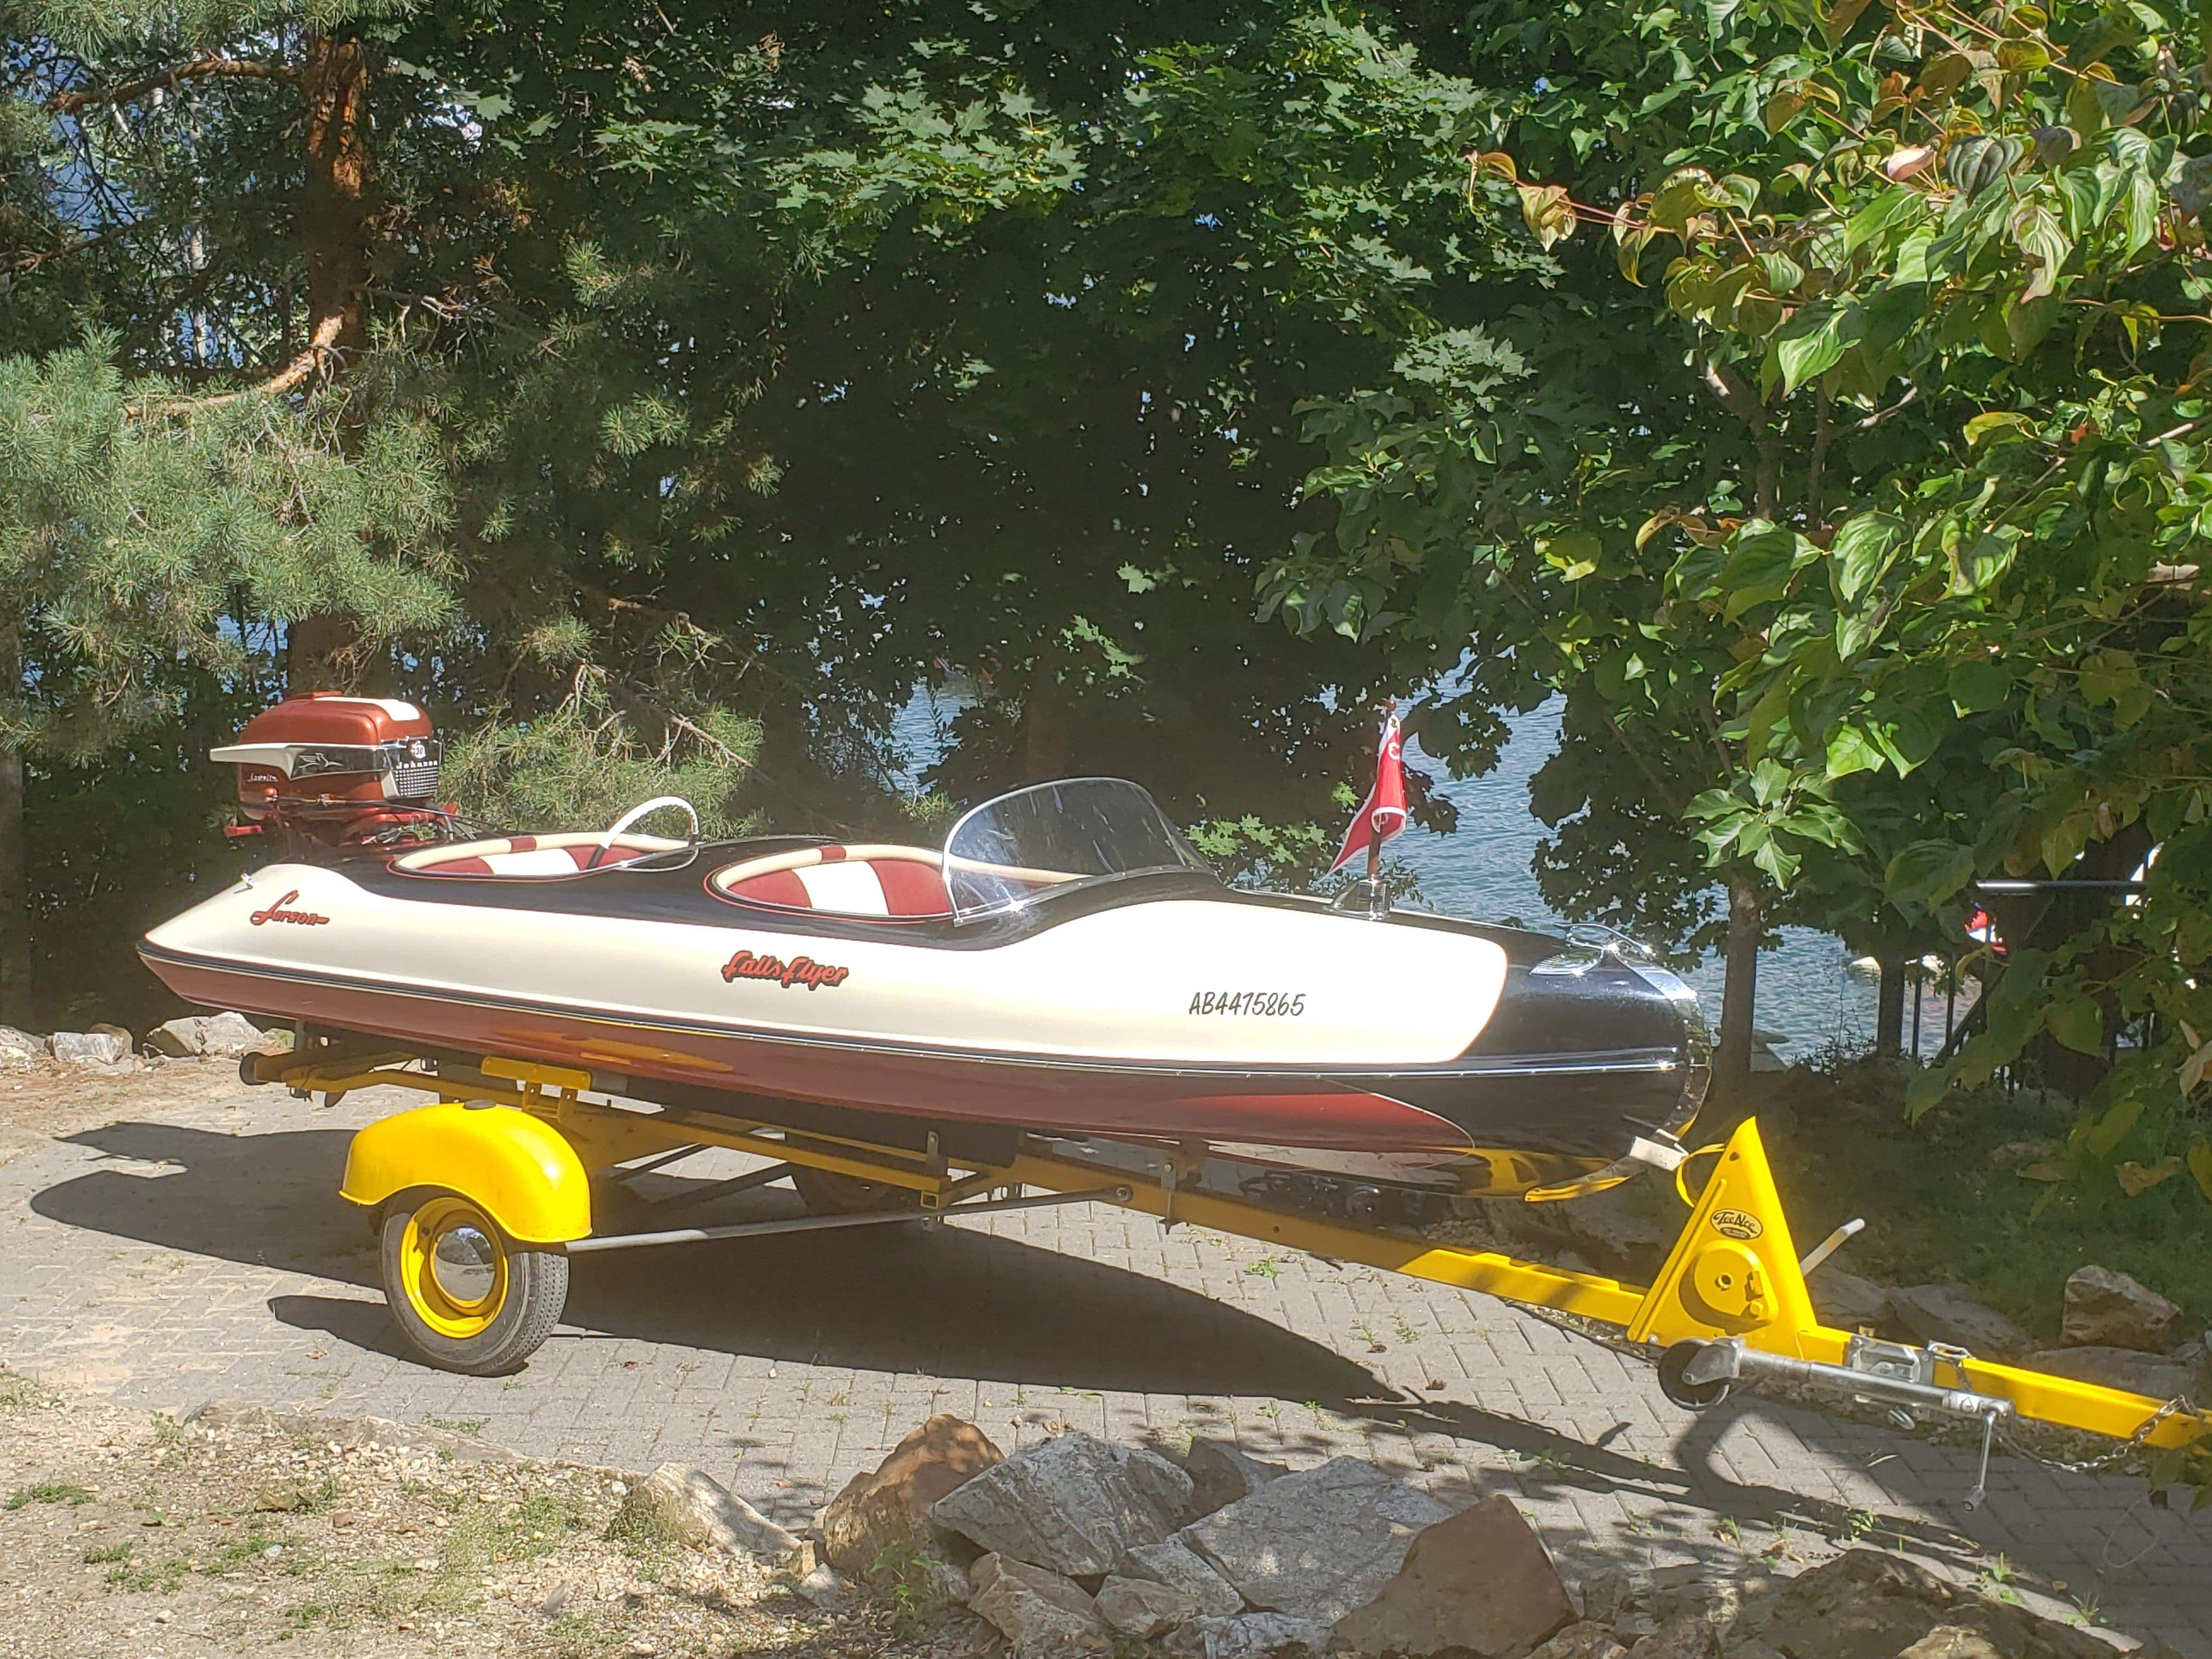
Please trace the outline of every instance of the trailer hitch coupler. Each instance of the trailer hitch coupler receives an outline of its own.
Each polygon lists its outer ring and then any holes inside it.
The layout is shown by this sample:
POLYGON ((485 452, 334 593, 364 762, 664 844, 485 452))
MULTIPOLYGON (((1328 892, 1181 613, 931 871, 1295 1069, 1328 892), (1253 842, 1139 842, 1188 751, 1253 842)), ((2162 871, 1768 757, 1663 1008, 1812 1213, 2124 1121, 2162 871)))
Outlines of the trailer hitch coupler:
POLYGON ((1737 1380, 1764 1379, 1848 1395, 1861 1401, 1975 1420, 1981 1427, 1978 1476, 1964 1501, 1967 1510, 1978 1510, 1984 1498, 1989 1461, 1997 1424, 2015 1415, 2013 1401, 1966 1389, 1767 1352, 1748 1347, 1741 1338, 1681 1340, 1667 1348, 1658 1362, 1662 1389, 1673 1403, 1699 1411, 1720 1401, 1737 1380))

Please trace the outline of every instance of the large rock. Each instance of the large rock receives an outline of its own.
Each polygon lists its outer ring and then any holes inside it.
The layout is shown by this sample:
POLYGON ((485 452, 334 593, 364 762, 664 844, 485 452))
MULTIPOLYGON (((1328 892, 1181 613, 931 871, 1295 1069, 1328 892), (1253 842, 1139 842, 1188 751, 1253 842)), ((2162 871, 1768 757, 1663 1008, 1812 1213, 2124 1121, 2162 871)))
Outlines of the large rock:
POLYGON ((1699 1617, 1692 1615, 1675 1618, 1656 1631, 1638 1639, 1628 1650, 1628 1659, 1716 1659, 1720 1652, 1719 1635, 1711 1624, 1699 1617))
POLYGON ((236 1060, 250 1054, 260 1054, 283 1046, 243 1014, 227 1011, 206 1018, 203 1031, 204 1045, 202 1052, 210 1056, 236 1060))
POLYGON ((1329 1628, 1325 1624, 1279 1613, 1265 1611, 1226 1617, 1201 1617, 1178 1626, 1156 1646, 1164 1659, 1322 1659, 1329 1640, 1329 1628))
POLYGON ((2178 1305, 2124 1273, 2092 1264, 2076 1270, 2066 1281, 2060 1340, 2064 1346, 2130 1349, 2163 1355, 2171 1345, 2172 1326, 2182 1312, 2178 1305))
POLYGON ((114 1066, 131 1059, 134 1044, 129 1032, 117 1027, 100 1025, 84 1032, 55 1032, 49 1041, 53 1059, 64 1064, 88 1066, 114 1066))
POLYGON ((1741 1565, 1730 1571, 1718 1572, 1697 1562, 1681 1562, 1644 1570, 1605 1569, 1584 1580, 1580 1589, 1584 1620, 1610 1626, 1623 1643, 1632 1643, 1679 1620, 1694 1618, 1729 1634, 1752 1602, 1769 1605, 1785 1580, 1765 1562, 1741 1565))
POLYGON ((146 1046, 159 1056, 175 1059, 197 1057, 205 1053, 206 1018, 199 1016, 182 1016, 166 1021, 149 1030, 145 1040, 146 1046))
POLYGON ((1137 1547, 1127 1553, 1115 1569, 1122 1577, 1155 1582, 1193 1596, 1203 1614, 1218 1617, 1232 1616, 1244 1611, 1244 1599, 1209 1563, 1200 1558, 1179 1538, 1171 1537, 1158 1543, 1137 1547))
POLYGON ((1074 1659, 1078 1656, 1110 1653, 1113 1638, 1089 1595, 1068 1577, 1001 1554, 989 1553, 980 1559, 970 1571, 975 1589, 969 1607, 1005 1634, 1017 1659, 1074 1659))
POLYGON ((1361 1460, 1340 1456, 1316 1468, 1269 1482, 1253 1495, 1186 1528, 1179 1535, 1253 1606, 1331 1625, 1376 1596, 1401 1566, 1416 1535, 1451 1513, 1434 1499, 1361 1460))
POLYGON ((2009 1659, 2007 1655, 1982 1633, 1960 1626, 1945 1626, 1936 1629, 1901 1651, 1897 1659, 2009 1659))
POLYGON ((913 1558, 945 1556, 929 1516, 933 1506, 975 1475, 1004 1461, 1002 1452, 981 1430, 951 1414, 938 1414, 904 1437, 873 1472, 857 1475, 839 1492, 818 1516, 817 1528, 829 1563, 845 1572, 870 1577, 890 1566, 903 1569, 913 1558))
POLYGON ((1117 1447, 1076 1430, 1024 1449, 975 1474, 934 1504, 931 1518, 983 1547, 1072 1576, 1107 1574, 1133 1547, 1164 1540, 1188 1515, 1193 1485, 1182 1470, 1148 1450, 1117 1447))
POLYGON ((2195 1396, 2200 1384, 2198 1370, 2184 1362, 2124 1347, 2081 1346, 2039 1351, 2030 1355, 2025 1363, 2029 1368, 2147 1396, 2161 1402, 2183 1395, 2195 1396))
POLYGON ((1888 1302, 1899 1324, 1921 1343, 1941 1343, 1964 1348, 1978 1358, 2014 1358, 2033 1346, 2025 1332, 2003 1316, 1975 1301, 1954 1285, 1933 1284, 1893 1289, 1888 1302))
POLYGON ((1400 1569, 1372 1600, 1335 1622, 1334 1645, 1359 1654, 1421 1656, 1451 1650, 1489 1659, 1518 1656, 1572 1621, 1577 1613, 1542 1543, 1510 1499, 1498 1495, 1424 1529, 1415 1537, 1400 1569))
POLYGON ((210 1057, 234 1059, 264 1051, 269 1045, 268 1035, 241 1013, 227 1012, 212 1016, 184 1016, 167 1021, 149 1031, 145 1042, 156 1053, 168 1058, 210 1057))
POLYGON ((1609 1565, 1586 1577, 1580 1585, 1580 1599, 1585 1620, 1607 1626, 1614 1625, 1637 1598, 1636 1579, 1626 1568, 1609 1565))
POLYGON ((15 1069, 33 1065, 48 1057, 51 1052, 46 1038, 10 1026, 0 1025, 0 1068, 15 1069))
POLYGON ((801 1541, 698 1468, 672 1462, 663 1464, 626 1493, 623 1507, 634 1528, 665 1532, 691 1547, 755 1556, 771 1562, 781 1562, 798 1553, 801 1541))
POLYGON ((1288 1473, 1286 1466, 1250 1457, 1226 1442, 1206 1437, 1194 1437, 1182 1463, 1194 1485, 1191 1505, 1194 1514, 1205 1516, 1250 1495, 1261 1486, 1288 1473))
POLYGON ((1202 1613, 1196 1597, 1157 1581, 1115 1576, 1107 1577, 1094 1601, 1099 1616, 1114 1630, 1140 1641, 1149 1640, 1202 1613))
POLYGON ((1823 1266, 1813 1274, 1808 1283, 1814 1306, 1823 1322, 1838 1330, 1853 1331, 1863 1328, 1876 1331, 1885 1328, 1893 1320, 1890 1287, 1831 1266, 1823 1266))
POLYGON ((1528 1655, 1527 1659, 1622 1659, 1627 1650, 1614 1637, 1613 1633, 1601 1624, 1583 1621, 1562 1630, 1528 1655))
POLYGON ((2192 1397, 2200 1401, 2212 1399, 2212 1346, 2200 1336, 2180 1345, 2174 1351, 2172 1358, 2189 1370, 2195 1381, 2191 1391, 2192 1397))
POLYGON ((1942 1630, 1950 1653, 1962 1659, 1973 1650, 1963 1644, 1966 1635, 1978 1637, 2006 1659, 2111 1659, 2112 1650, 2095 1638, 1948 1583, 1915 1562, 1871 1551, 1856 1549, 1807 1571, 1784 1587, 1759 1636, 1785 1659, 1895 1659, 1942 1630))

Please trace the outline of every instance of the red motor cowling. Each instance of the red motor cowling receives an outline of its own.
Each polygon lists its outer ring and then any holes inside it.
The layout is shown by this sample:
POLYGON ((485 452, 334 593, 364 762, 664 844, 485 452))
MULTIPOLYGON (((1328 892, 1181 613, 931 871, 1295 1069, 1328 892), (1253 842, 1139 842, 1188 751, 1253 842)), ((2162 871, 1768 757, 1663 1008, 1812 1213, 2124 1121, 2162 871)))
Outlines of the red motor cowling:
POLYGON ((406 702, 319 691, 285 700, 251 720, 233 744, 210 751, 210 759, 236 767, 241 823, 230 833, 246 836, 284 830, 319 844, 335 846, 374 841, 404 827, 444 825, 451 812, 434 805, 441 747, 429 717, 406 702))

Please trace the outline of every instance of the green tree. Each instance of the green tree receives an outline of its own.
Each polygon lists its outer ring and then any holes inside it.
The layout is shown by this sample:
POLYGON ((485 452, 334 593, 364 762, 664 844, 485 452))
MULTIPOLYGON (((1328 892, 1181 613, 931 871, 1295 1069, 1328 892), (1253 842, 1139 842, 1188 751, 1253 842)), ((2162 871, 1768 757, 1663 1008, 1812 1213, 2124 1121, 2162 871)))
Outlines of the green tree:
POLYGON ((1978 873, 2124 874, 2149 843, 2164 844, 2145 902, 2014 951, 1984 1035, 1937 1081, 1975 1079, 2039 1036, 2092 1052, 2150 1014, 2154 1041, 2114 1067, 2075 1158, 2109 1185, 2164 1180, 2202 1152, 2201 858, 2206 659, 2195 575, 2200 546, 2203 205, 2202 42, 2193 14, 2088 6, 1844 7, 1824 14, 1785 5, 1709 9, 1694 20, 1632 4, 1538 19, 1492 11, 1508 72, 1537 84, 1493 152, 1468 157, 1471 207, 1512 207, 1560 263, 1558 294, 1500 314, 1485 339, 1516 355, 1527 396, 1466 387, 1448 400, 1401 371, 1386 390, 1326 411, 1340 460, 1316 477, 1350 508, 1334 535, 1285 565, 1275 592, 1301 621, 1448 640, 1455 628, 1616 708, 1660 711, 1633 747, 1708 754, 1696 793, 1650 803, 1731 879, 1755 872, 1760 902, 1861 911, 1885 928, 1949 929, 1978 873), (1409 592, 1445 594, 1425 614, 1409 592))
MULTIPOLYGON (((936 781, 957 797, 1076 768, 1136 772, 1182 815, 1307 823, 1334 811, 1333 788, 1362 763, 1378 664, 1343 640, 1300 646, 1252 619, 1249 595, 1266 558, 1315 511, 1298 494, 1310 457, 1292 410, 1301 398, 1359 384, 1417 320, 1466 309, 1498 268, 1531 263, 1504 230, 1471 234, 1446 172, 1480 130, 1479 100, 1382 33, 1303 4, 1097 14, 926 6, 892 27, 875 8, 752 12, 747 29, 773 23, 788 123, 763 131, 737 112, 638 111, 605 133, 614 163, 704 284, 786 261, 810 273, 779 295, 787 355, 773 392, 778 490, 761 505, 779 584, 807 595, 803 626, 824 672, 887 707, 919 676, 953 670, 981 689, 936 781)), ((795 763, 771 716, 771 769, 795 763)))
POLYGON ((10 10, 6 205, 15 288, 5 345, 33 353, 104 326, 123 374, 161 374, 174 403, 260 393, 358 467, 380 423, 402 424, 429 446, 445 502, 434 560, 456 607, 435 643, 356 627, 339 601, 234 617, 258 687, 335 680, 421 696, 453 732, 471 799, 542 815, 617 758, 744 775, 749 799, 718 795, 726 816, 850 828, 902 814, 886 767, 890 718, 918 679, 968 675, 984 690, 938 781, 963 797, 1049 769, 1133 770, 1182 813, 1279 869, 1309 860, 1368 748, 1376 661, 1347 641, 1297 643, 1252 618, 1248 595, 1268 554, 1318 508, 1297 492, 1310 459, 1293 405, 1359 384, 1407 332, 1469 310, 1496 271, 1539 263, 1504 226, 1473 234, 1449 174, 1480 125, 1480 100, 1395 40, 1387 9, 1346 20, 1313 5, 987 12, 934 3, 906 9, 517 7, 10 10))
POLYGON ((0 1018, 28 1022, 32 984, 23 826, 25 756, 85 758, 175 715, 187 674, 202 672, 234 678, 246 668, 251 619, 314 613, 347 616, 365 639, 380 643, 443 627, 453 611, 446 574, 433 553, 446 504, 434 458, 418 428, 383 422, 359 434, 357 465, 339 453, 314 420, 259 396, 195 404, 156 383, 126 391, 105 340, 70 353, 0 361, 0 1018))
MULTIPOLYGON (((0 1012, 29 1019, 21 798, 26 753, 83 768, 118 741, 157 754, 179 736, 179 705, 204 673, 254 702, 276 690, 334 684, 414 693, 455 726, 553 716, 491 772, 509 787, 494 811, 535 805, 547 781, 638 757, 695 781, 744 769, 754 731, 716 697, 743 669, 714 630, 581 572, 544 539, 499 544, 486 475, 538 472, 610 503, 602 522, 630 509, 614 488, 643 451, 635 364, 656 343, 584 353, 595 369, 507 406, 504 428, 478 422, 524 356, 556 357, 589 332, 587 225, 533 234, 527 194, 548 195, 574 156, 488 167, 481 61, 416 62, 489 32, 489 17, 416 19, 404 4, 308 8, 9 8, 0 193, 10 293, 0 347, 19 352, 0 380, 0 537, 9 556, 9 712, 0 747, 0 1012), (574 687, 586 681, 615 724, 562 719, 574 687), (475 353, 436 354, 458 342, 426 326, 460 313, 476 323, 475 353), (558 408, 563 447, 532 451, 529 415, 558 408)), ((56 802, 93 803, 58 772, 37 771, 56 802)), ((585 553, 625 569, 619 532, 585 553)))

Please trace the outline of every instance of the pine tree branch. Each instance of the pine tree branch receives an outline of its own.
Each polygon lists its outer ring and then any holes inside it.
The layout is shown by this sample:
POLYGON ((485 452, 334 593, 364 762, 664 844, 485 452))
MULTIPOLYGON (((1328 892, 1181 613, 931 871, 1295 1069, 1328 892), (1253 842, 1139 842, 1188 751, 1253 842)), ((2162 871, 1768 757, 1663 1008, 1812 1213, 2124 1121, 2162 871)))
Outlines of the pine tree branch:
POLYGON ((204 57, 174 65, 135 81, 111 88, 70 91, 51 97, 44 106, 48 113, 60 115, 75 114, 90 106, 133 102, 149 93, 175 85, 181 81, 203 78, 253 78, 297 83, 299 72, 291 66, 262 60, 204 57))
POLYGON ((137 228, 134 222, 112 227, 99 233, 62 246, 43 250, 28 251, 11 255, 7 264, 12 272, 27 272, 49 263, 92 249, 137 228))
POLYGON ((720 753, 726 760, 748 771, 755 769, 755 763, 690 720, 672 710, 665 710, 669 724, 687 732, 720 753))
POLYGON ((299 387, 337 356, 336 343, 343 325, 343 317, 335 313, 321 320, 307 348, 276 374, 252 386, 203 398, 170 399, 125 405, 126 414, 132 419, 181 415, 228 405, 249 398, 281 396, 299 387))

